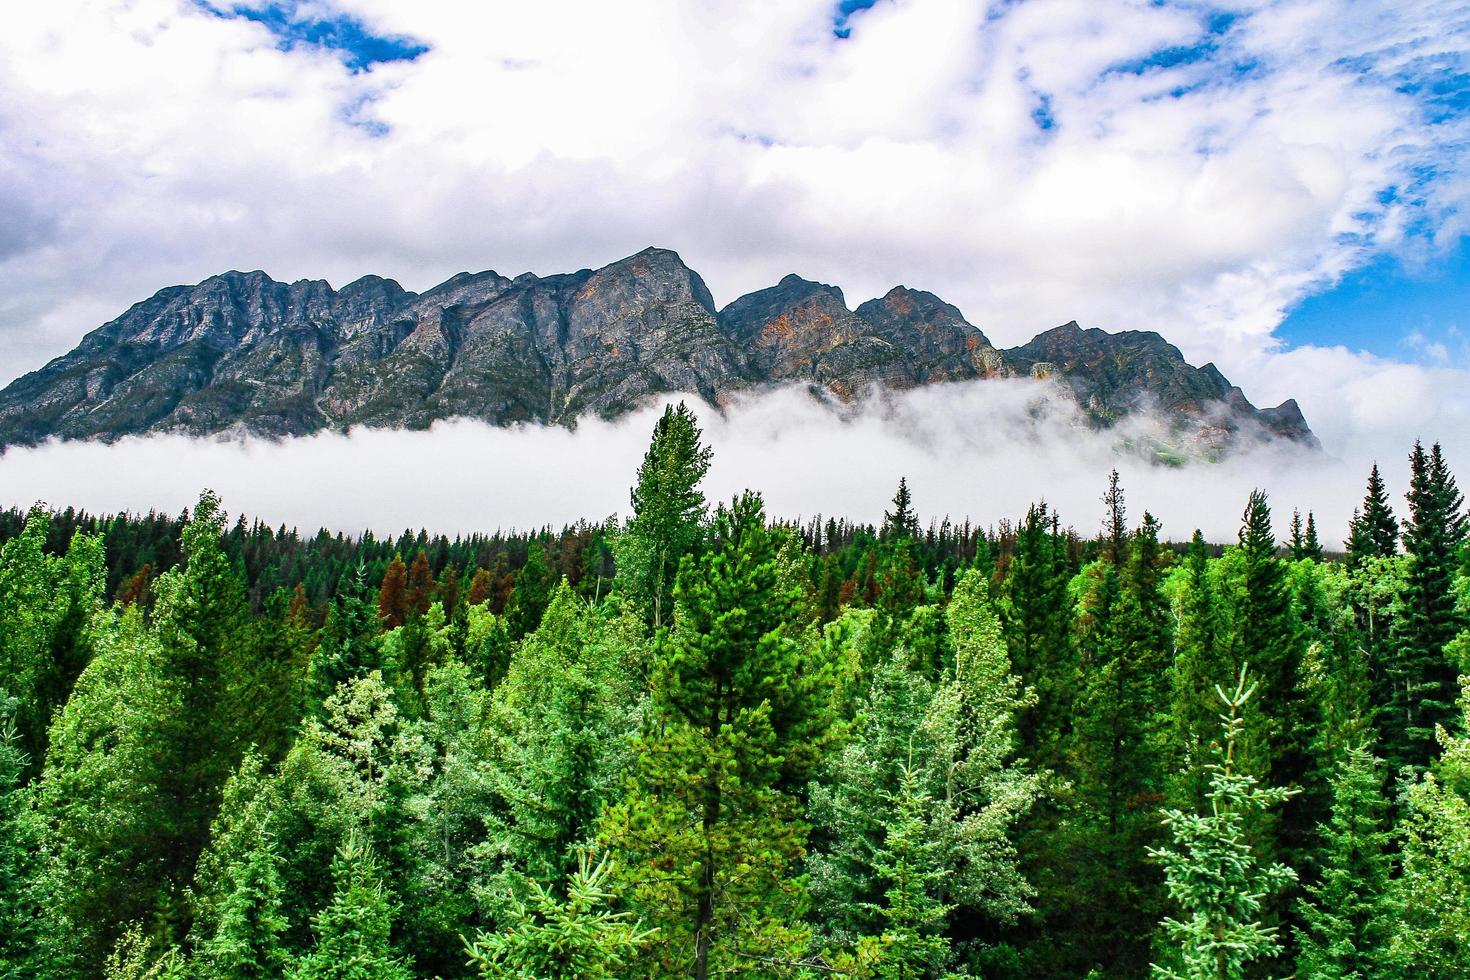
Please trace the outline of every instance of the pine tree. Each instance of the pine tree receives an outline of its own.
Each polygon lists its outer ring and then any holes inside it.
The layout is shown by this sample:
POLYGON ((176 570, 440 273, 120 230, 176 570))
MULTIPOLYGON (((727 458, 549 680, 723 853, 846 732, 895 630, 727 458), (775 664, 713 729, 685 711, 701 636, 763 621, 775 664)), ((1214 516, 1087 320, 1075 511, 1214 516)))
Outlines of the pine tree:
POLYGON ((672 612, 672 590, 683 557, 698 550, 707 502, 698 487, 708 470, 713 452, 701 442, 702 432, 692 411, 682 401, 676 406, 668 406, 656 425, 651 443, 640 467, 630 498, 633 516, 614 545, 619 590, 640 609, 655 628, 662 627, 672 612))
POLYGON ((658 971, 689 972, 701 980, 754 956, 788 960, 799 954, 806 942, 799 924, 805 896, 795 870, 805 842, 794 790, 818 760, 832 725, 832 666, 804 661, 793 633, 798 595, 779 586, 776 536, 766 525, 760 497, 747 493, 715 514, 709 551, 698 561, 684 560, 675 594, 677 612, 673 631, 656 646, 647 725, 637 744, 636 774, 630 795, 605 820, 604 838, 623 866, 632 905, 659 933, 649 949, 658 971))
POLYGON ((1307 895, 1300 903, 1301 926, 1297 929, 1298 975, 1326 980, 1343 980, 1376 976, 1384 942, 1382 907, 1391 869, 1381 762, 1364 747, 1350 748, 1339 763, 1334 776, 1331 821, 1320 830, 1322 845, 1315 862, 1321 878, 1305 888, 1307 895))
POLYGON ((496 932, 483 932, 466 948, 472 965, 485 980, 616 980, 633 975, 640 951, 656 933, 633 920, 630 912, 611 910, 616 897, 611 885, 615 877, 606 854, 592 867, 585 851, 568 883, 565 898, 539 882, 530 882, 528 898, 517 901, 504 928, 496 932))
POLYGON ((1249 842, 1247 827, 1250 816, 1290 798, 1291 789, 1261 785, 1256 778, 1238 771, 1237 752, 1247 724, 1240 713, 1257 689, 1247 685, 1247 671, 1242 667, 1233 692, 1216 689, 1224 705, 1224 743, 1209 770, 1208 810, 1196 814, 1170 808, 1163 819, 1173 842, 1149 852, 1161 864, 1170 898, 1180 907, 1182 917, 1163 919, 1164 948, 1171 950, 1164 964, 1155 963, 1154 973, 1169 980, 1234 980, 1245 977, 1248 964, 1278 955, 1282 946, 1274 928, 1262 923, 1263 901, 1295 880, 1295 872, 1280 863, 1260 866, 1249 842))
POLYGON ((1418 442, 1411 455, 1410 516, 1404 531, 1404 545, 1410 556, 1403 596, 1403 612, 1397 623, 1387 673, 1393 685, 1391 699, 1382 717, 1385 755, 1392 767, 1409 766, 1422 770, 1436 754, 1435 729, 1441 725, 1453 728, 1456 724, 1457 671, 1444 650, 1463 627, 1463 615, 1457 610, 1453 585, 1457 569, 1458 552, 1468 536, 1464 501, 1436 443, 1427 454, 1418 442))
POLYGON ((353 834, 339 850, 332 867, 334 890, 330 903, 313 918, 314 948, 296 964, 290 975, 295 980, 409 980, 413 975, 404 959, 393 946, 391 934, 397 907, 379 870, 377 859, 370 846, 353 834))
POLYGON ((484 568, 477 568, 472 578, 466 598, 466 604, 470 606, 479 606, 489 601, 492 587, 491 576, 488 570, 484 568))

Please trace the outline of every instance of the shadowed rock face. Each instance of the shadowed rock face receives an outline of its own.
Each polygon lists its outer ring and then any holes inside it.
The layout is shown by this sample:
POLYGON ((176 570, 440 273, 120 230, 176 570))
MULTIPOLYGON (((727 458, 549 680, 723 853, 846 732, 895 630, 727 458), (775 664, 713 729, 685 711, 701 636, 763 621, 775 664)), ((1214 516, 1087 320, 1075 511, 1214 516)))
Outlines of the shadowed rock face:
POLYGON ((672 251, 651 248, 597 270, 544 277, 462 273, 423 294, 408 293, 395 282, 370 275, 335 291, 325 281, 276 282, 262 272, 225 273, 193 286, 168 287, 86 336, 76 349, 0 391, 0 445, 31 444, 49 437, 110 439, 129 434, 176 429, 198 434, 240 430, 279 437, 353 425, 424 427, 437 419, 465 416, 501 425, 525 422, 570 424, 584 414, 615 417, 660 392, 693 391, 715 403, 732 392, 765 384, 803 382, 846 399, 871 391, 1013 375, 1057 378, 1070 388, 1095 424, 1107 427, 1145 406, 1160 409, 1175 426, 1204 432, 1202 447, 1219 452, 1247 428, 1316 445, 1294 401, 1260 412, 1211 365, 1195 369, 1156 333, 1084 331, 1074 323, 1044 333, 1025 346, 1000 352, 958 310, 932 294, 900 286, 850 311, 838 288, 787 275, 778 285, 743 296, 717 312, 704 281, 672 251))

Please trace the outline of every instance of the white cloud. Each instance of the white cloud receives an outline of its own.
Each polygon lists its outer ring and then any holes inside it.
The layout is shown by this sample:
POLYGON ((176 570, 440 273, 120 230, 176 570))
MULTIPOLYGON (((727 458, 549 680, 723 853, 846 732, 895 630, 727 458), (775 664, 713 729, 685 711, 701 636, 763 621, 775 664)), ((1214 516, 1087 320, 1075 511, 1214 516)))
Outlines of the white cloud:
POLYGON ((1271 332, 1288 304, 1382 249, 1407 249, 1406 226, 1427 221, 1446 241, 1470 195, 1455 146, 1467 137, 1464 120, 1434 124, 1395 75, 1463 61, 1470 33, 1461 2, 1242 1, 1227 33, 1205 37, 1206 7, 1130 0, 1049 0, 990 8, 957 0, 886 0, 853 18, 850 40, 833 37, 831 0, 754 4, 729 0, 632 0, 620 4, 346 0, 318 4, 430 46, 419 59, 352 75, 333 54, 301 46, 283 52, 262 25, 213 15, 186 0, 64 0, 15 7, 0 38, 0 378, 9 378, 71 347, 82 333, 158 288, 235 267, 343 282, 372 271, 420 290, 462 269, 553 272, 600 264, 653 243, 678 249, 723 302, 792 271, 842 285, 853 304, 900 281, 944 295, 1003 345, 1074 317, 1088 325, 1159 330, 1197 363, 1213 359, 1260 404, 1294 395, 1334 452, 1374 435, 1360 426, 1425 424, 1378 384, 1437 392, 1424 409, 1450 421, 1464 416, 1463 375, 1400 367, 1330 348, 1280 354, 1271 332), (1210 43, 1217 56, 1148 72, 1106 71, 1163 49, 1210 43), (1045 97, 1057 126, 1042 131, 1032 117, 1045 97))

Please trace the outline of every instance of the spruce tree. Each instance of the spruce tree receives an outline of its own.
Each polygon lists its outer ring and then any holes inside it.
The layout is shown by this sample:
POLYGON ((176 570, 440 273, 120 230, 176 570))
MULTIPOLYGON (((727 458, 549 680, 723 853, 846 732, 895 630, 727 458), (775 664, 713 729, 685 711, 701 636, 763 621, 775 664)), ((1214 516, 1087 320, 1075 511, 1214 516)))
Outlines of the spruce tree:
POLYGON ((900 477, 898 488, 892 501, 893 511, 885 511, 880 536, 881 540, 887 541, 917 536, 919 528, 918 519, 912 508, 911 493, 906 482, 906 478, 900 477))
POLYGON ((1197 809, 1205 805, 1209 782, 1205 769, 1218 731, 1218 701, 1213 690, 1216 678, 1227 676, 1234 668, 1222 631, 1221 601, 1202 533, 1196 529, 1182 565, 1175 570, 1168 583, 1176 623, 1174 657, 1167 673, 1168 709, 1163 740, 1163 764, 1166 768, 1165 795, 1170 806, 1180 809, 1197 809))
POLYGON ((945 893, 944 883, 950 873, 938 842, 930 832, 928 817, 932 802, 919 774, 910 766, 903 767, 898 792, 885 794, 882 841, 871 860, 878 879, 886 885, 882 904, 875 909, 883 924, 882 932, 870 940, 876 962, 876 975, 883 980, 918 980, 939 975, 950 963, 953 954, 944 931, 951 908, 936 897, 945 893))
POLYGON ((1410 557, 1403 593, 1403 611, 1396 625, 1387 674, 1393 685, 1391 698, 1382 717, 1385 755, 1392 767, 1410 766, 1421 771, 1436 755, 1435 729, 1441 725, 1456 727, 1457 669, 1444 650, 1464 626, 1462 613, 1457 609, 1454 588, 1460 549, 1467 537, 1466 505, 1436 443, 1427 454, 1417 441, 1411 456, 1410 515, 1404 530, 1404 545, 1410 557))
POLYGON ((1390 557, 1396 553, 1400 528, 1390 505, 1386 487, 1375 461, 1370 472, 1365 498, 1363 503, 1361 520, 1366 541, 1372 550, 1368 553, 1360 553, 1360 557, 1390 557))
POLYGON ((356 835, 351 835, 339 850, 332 867, 333 895, 330 903, 313 918, 312 926, 316 939, 313 949, 296 964, 290 975, 293 980, 408 980, 414 975, 392 942, 392 931, 397 905, 379 869, 377 858, 368 844, 356 835))
POLYGON ((1377 975, 1386 938, 1382 910, 1391 868, 1382 765, 1364 746, 1349 749, 1337 766, 1332 785, 1333 797, 1331 820, 1319 830, 1322 843, 1315 860, 1319 880, 1304 887, 1307 895, 1300 903, 1301 926, 1297 929, 1297 969, 1299 976, 1335 980, 1363 979, 1377 975))
POLYGON ((1043 768, 1058 770, 1065 766, 1065 750, 1074 713, 1072 707, 1078 686, 1078 665, 1070 628, 1070 603, 1067 589, 1071 571, 1056 516, 1045 503, 1032 506, 1016 533, 1015 550, 1005 578, 1001 611, 1013 663, 1024 684, 1036 691, 1036 703, 1024 714, 1019 726, 1023 741, 1022 753, 1043 768))
POLYGON ((652 441, 640 467, 630 498, 633 515, 614 545, 619 589, 656 629, 666 623, 672 612, 672 592, 683 556, 695 553, 700 542, 707 503, 698 487, 709 467, 713 452, 701 442, 702 432, 693 413, 682 401, 676 406, 668 406, 655 426, 652 441))
POLYGON ((640 951, 656 933, 634 920, 628 911, 614 911, 615 894, 612 882, 616 879, 606 854, 593 866, 584 852, 566 887, 566 897, 539 882, 531 881, 527 898, 517 900, 502 930, 480 933, 474 942, 466 945, 471 964, 484 980, 618 980, 634 975, 640 951))
POLYGON ((640 699, 636 681, 647 647, 637 623, 629 618, 608 620, 587 605, 564 580, 557 588, 540 626, 517 650, 504 681, 495 690, 484 719, 491 764, 487 782, 496 803, 490 815, 489 838, 506 871, 536 880, 556 891, 562 888, 594 838, 601 809, 619 799, 631 767, 630 736, 635 735, 640 699))
MULTIPOLYGON (((1267 496, 1258 490, 1251 493, 1239 532, 1239 584, 1231 596, 1234 601, 1231 643, 1234 665, 1251 664, 1258 675, 1255 712, 1237 763, 1273 785, 1300 788, 1311 773, 1309 712, 1301 682, 1302 630, 1293 611, 1285 564, 1278 556, 1267 496)), ((1269 853, 1296 861, 1301 860, 1313 824, 1294 801, 1281 808, 1279 823, 1269 835, 1278 849, 1269 853)))
POLYGON ((1162 923, 1164 962, 1154 964, 1155 974, 1170 980, 1240 980, 1251 963, 1278 955, 1282 948, 1276 929, 1263 922, 1263 902, 1296 879, 1290 867, 1277 863, 1261 866, 1249 841, 1250 816, 1289 799, 1291 789, 1266 785, 1238 769, 1237 753, 1247 726, 1241 712, 1257 691, 1254 685, 1247 687, 1247 671, 1242 667, 1232 692, 1216 689, 1225 706, 1223 745, 1217 750, 1217 761, 1209 766, 1210 782, 1206 809, 1195 814, 1176 809, 1165 810, 1164 821, 1173 841, 1149 852, 1162 866, 1169 897, 1179 906, 1181 916, 1165 918, 1162 923))
POLYGON ((1080 955, 1111 973, 1134 974, 1142 969, 1148 958, 1147 932, 1157 915, 1162 896, 1156 872, 1146 860, 1146 849, 1159 833, 1153 810, 1163 795, 1164 777, 1160 755, 1162 728, 1160 712, 1168 696, 1165 681, 1171 650, 1170 610, 1159 585, 1161 557, 1157 522, 1146 512, 1120 574, 1121 588, 1106 625, 1107 641, 1097 648, 1094 660, 1085 666, 1083 689, 1078 701, 1074 747, 1077 800, 1082 809, 1067 828, 1077 835, 1076 884, 1083 908, 1078 910, 1080 955))
POLYGON ((1314 513, 1308 510, 1306 526, 1301 557, 1319 562, 1325 560, 1325 554, 1316 527, 1314 513))

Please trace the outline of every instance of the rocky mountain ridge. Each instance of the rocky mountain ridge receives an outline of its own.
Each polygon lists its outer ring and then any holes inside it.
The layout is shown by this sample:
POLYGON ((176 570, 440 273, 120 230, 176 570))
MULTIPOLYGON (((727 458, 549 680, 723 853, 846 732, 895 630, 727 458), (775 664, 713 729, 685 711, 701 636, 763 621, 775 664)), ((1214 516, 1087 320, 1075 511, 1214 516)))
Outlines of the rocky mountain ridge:
POLYGON ((423 428, 438 419, 469 416, 499 425, 522 423, 572 424, 586 414, 615 417, 662 393, 693 392, 718 405, 737 392, 771 384, 803 383, 845 402, 869 392, 972 379, 1027 377, 1063 384, 1096 427, 1110 427, 1148 407, 1165 425, 1156 437, 1159 452, 1216 456, 1254 434, 1316 445, 1294 401, 1259 411, 1211 365, 1195 369, 1158 334, 1132 331, 1114 334, 1066 323, 1012 350, 999 350, 953 306, 930 293, 899 286, 850 310, 840 289, 791 276, 717 309, 703 280, 672 251, 650 248, 599 269, 544 277, 462 273, 419 295, 372 275, 335 290, 323 280, 280 283, 261 272, 226 272, 194 286, 169 286, 87 335, 75 349, 0 391, 0 446, 178 430, 198 435, 240 430, 274 437, 361 425, 423 428))

